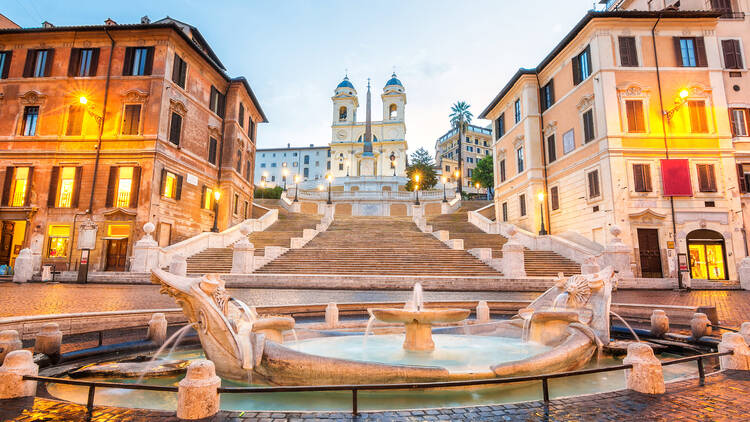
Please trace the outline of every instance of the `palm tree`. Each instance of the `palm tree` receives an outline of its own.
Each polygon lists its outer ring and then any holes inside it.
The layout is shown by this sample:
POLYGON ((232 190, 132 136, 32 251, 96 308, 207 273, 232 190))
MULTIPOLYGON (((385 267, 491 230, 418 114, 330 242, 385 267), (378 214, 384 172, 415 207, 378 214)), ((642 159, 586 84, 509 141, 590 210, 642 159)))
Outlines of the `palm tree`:
POLYGON ((464 176, 462 168, 462 141, 465 135, 467 127, 471 122, 473 115, 469 110, 470 106, 469 104, 463 101, 458 101, 451 108, 451 112, 450 117, 452 126, 458 129, 458 137, 457 146, 458 158, 457 156, 459 177, 457 179, 457 193, 462 195, 462 177, 464 176))

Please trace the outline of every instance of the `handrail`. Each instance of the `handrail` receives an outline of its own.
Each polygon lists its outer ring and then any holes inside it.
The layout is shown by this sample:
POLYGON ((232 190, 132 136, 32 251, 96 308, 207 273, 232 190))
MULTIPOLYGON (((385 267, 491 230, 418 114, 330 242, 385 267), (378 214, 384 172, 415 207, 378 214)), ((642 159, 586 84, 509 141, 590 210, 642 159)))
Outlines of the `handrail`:
MULTIPOLYGON (((352 415, 358 415, 357 395, 359 390, 393 390, 422 389, 505 384, 534 381, 542 381, 543 400, 546 405, 550 401, 548 380, 560 378, 621 370, 632 369, 632 364, 621 365, 545 374, 515 377, 456 381, 382 384, 302 386, 243 387, 221 387, 217 389, 218 393, 237 394, 298 392, 315 391, 352 391, 352 415)), ((131 384, 93 381, 75 380, 41 376, 23 375, 24 380, 73 385, 87 386, 89 389, 87 403, 87 410, 92 411, 95 392, 95 388, 109 388, 174 392, 178 392, 178 387, 170 386, 160 386, 144 384, 131 384)), ((734 351, 726 351, 690 356, 662 361, 661 366, 671 365, 693 361, 697 361, 699 376, 699 382, 701 386, 705 385, 705 372, 702 361, 709 358, 732 355, 734 351)))

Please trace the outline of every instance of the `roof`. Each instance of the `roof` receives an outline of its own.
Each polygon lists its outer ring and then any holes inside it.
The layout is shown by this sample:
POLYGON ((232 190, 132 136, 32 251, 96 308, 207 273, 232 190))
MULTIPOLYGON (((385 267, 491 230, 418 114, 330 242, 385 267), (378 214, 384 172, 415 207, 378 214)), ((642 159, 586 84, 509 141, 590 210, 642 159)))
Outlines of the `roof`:
POLYGON ((403 85, 399 79, 396 76, 395 71, 392 75, 390 80, 388 80, 385 86, 393 86, 391 85, 399 86, 403 87, 403 85))
POLYGON ((198 30, 191 26, 168 17, 157 22, 145 24, 88 25, 78 26, 65 26, 26 28, 0 28, 0 35, 54 32, 89 32, 102 31, 111 32, 129 30, 172 29, 177 33, 228 82, 242 82, 264 122, 268 121, 256 97, 250 88, 249 84, 244 77, 231 78, 226 74, 225 69, 198 30), (185 26, 189 27, 195 39, 191 38, 184 30, 185 26))
POLYGON ((256 148, 256 152, 280 151, 306 150, 323 149, 330 149, 329 145, 324 146, 311 146, 291 147, 265 148, 256 148))
POLYGON ((350 88, 355 89, 353 85, 350 81, 348 77, 349 76, 345 76, 341 83, 338 84, 337 89, 340 88, 350 88))
POLYGON ((572 42, 585 27, 593 20, 597 18, 649 19, 665 18, 669 19, 702 18, 717 18, 721 16, 721 13, 710 11, 607 11, 603 12, 589 11, 574 27, 535 68, 520 68, 516 73, 487 106, 477 118, 485 119, 487 115, 513 87, 523 75, 535 74, 543 69, 572 42))

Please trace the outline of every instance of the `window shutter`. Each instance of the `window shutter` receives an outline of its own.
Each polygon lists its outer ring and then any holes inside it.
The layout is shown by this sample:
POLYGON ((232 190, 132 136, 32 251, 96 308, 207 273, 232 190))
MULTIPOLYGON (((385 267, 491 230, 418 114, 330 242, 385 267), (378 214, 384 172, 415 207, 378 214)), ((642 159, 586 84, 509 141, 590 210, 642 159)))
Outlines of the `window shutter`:
POLYGON ((216 89, 212 86, 210 91, 209 108, 211 110, 215 112, 217 111, 217 105, 216 107, 217 101, 217 97, 218 93, 216 89))
POLYGON ((205 209, 205 201, 206 197, 207 187, 208 186, 204 185, 202 187, 200 204, 200 208, 205 209))
POLYGON ((699 67, 707 67, 707 58, 704 39, 703 37, 694 37, 695 42, 696 56, 696 65, 699 67))
POLYGON ((77 208, 79 204, 80 193, 82 185, 82 166, 77 166, 76 169, 74 184, 71 203, 71 208, 77 208))
POLYGON ((556 210, 559 209, 559 194, 558 187, 555 186, 550 189, 551 206, 552 210, 556 210))
POLYGON ((10 202, 10 190, 12 182, 14 167, 12 166, 7 166, 6 169, 4 182, 2 195, 2 199, 1 206, 9 206, 10 202))
POLYGON ((2 70, 2 74, 0 78, 5 79, 9 78, 8 77, 9 69, 11 64, 12 54, 12 50, 9 50, 4 52, 5 56, 5 62, 4 67, 2 70))
POLYGON ((138 204, 139 192, 140 184, 141 168, 137 166, 133 168, 133 177, 131 185, 130 201, 129 208, 136 208, 138 204))
POLYGON ((25 196, 24 203, 26 207, 30 206, 31 193, 34 189, 34 181, 33 177, 34 171, 34 167, 29 167, 28 178, 28 187, 26 191, 25 196))
POLYGON ((676 64, 677 66, 682 67, 683 65, 683 61, 680 43, 680 37, 673 37, 673 41, 675 54, 676 64))
POLYGON ((56 200, 58 191, 59 173, 60 168, 57 166, 53 166, 51 170, 50 180, 48 192, 48 197, 47 206, 50 208, 54 208, 56 205, 56 200))
POLYGON ((176 200, 180 200, 181 199, 181 195, 183 180, 183 176, 179 175, 177 177, 177 182, 175 198, 176 200))
POLYGON ((92 53, 90 65, 90 72, 89 76, 96 76, 97 74, 98 61, 99 59, 100 48, 94 48, 93 50, 92 48, 92 53))
POLYGON ((717 190, 715 175, 714 169, 714 165, 710 164, 712 165, 707 165, 707 174, 708 186, 710 190, 710 192, 716 192, 717 190))
POLYGON ((153 62, 154 60, 155 49, 152 45, 152 47, 147 47, 147 56, 144 71, 144 75, 151 75, 152 73, 153 62))
POLYGON ((575 56, 572 60, 572 68, 574 85, 578 85, 581 81, 581 75, 580 60, 579 56, 575 56))
POLYGON ((645 190, 643 174, 643 166, 639 164, 633 164, 633 168, 634 188, 635 192, 644 192, 645 190))
POLYGON ((29 49, 27 52, 26 61, 24 67, 23 73, 23 77, 33 77, 33 72, 36 56, 37 50, 33 49, 29 49))
POLYGON ((740 44, 739 40, 732 40, 732 43, 734 50, 736 66, 737 69, 742 69, 744 66, 740 44))
POLYGON ((697 166, 699 189, 702 193, 708 191, 708 179, 706 165, 698 164, 697 166))
POLYGON ((735 59, 734 48, 733 40, 722 40, 721 43, 722 47, 722 51, 724 59, 724 67, 728 69, 737 69, 737 64, 735 59))
POLYGON ((180 57, 175 52, 173 59, 172 80, 174 82, 178 84, 179 86, 180 76, 180 57))
POLYGON ((167 171, 166 168, 163 168, 161 172, 160 186, 159 190, 159 194, 160 196, 164 196, 164 190, 166 179, 166 175, 167 171))
POLYGON ((748 188, 745 182, 744 171, 743 164, 737 164, 736 169, 737 167, 737 172, 738 184, 740 192, 744 193, 748 193, 748 188))
POLYGON ((54 49, 48 49, 47 52, 47 57, 45 65, 44 76, 47 77, 51 76, 51 72, 54 59, 54 55, 55 51, 54 49))
POLYGON ((78 68, 78 64, 80 60, 80 56, 81 50, 78 48, 71 48, 69 63, 68 70, 68 76, 71 77, 78 76, 77 72, 78 68))
POLYGON ((645 191, 650 192, 652 191, 652 186, 650 172, 650 165, 644 164, 642 166, 644 185, 645 191))
POLYGON ((170 130, 169 141, 174 144, 179 146, 181 129, 182 117, 178 114, 173 111, 171 121, 170 130))
POLYGON ((586 66, 587 74, 590 76, 592 74, 591 49, 589 44, 584 51, 586 53, 585 56, 586 61, 582 65, 586 66))
POLYGON ((133 58, 134 52, 134 47, 126 47, 123 62, 123 73, 122 71, 123 76, 128 76, 132 75, 133 58))
POLYGON ((113 207, 114 204, 115 188, 116 190, 118 171, 118 166, 110 166, 109 178, 106 197, 105 207, 113 207))
POLYGON ((555 98, 554 83, 554 79, 553 79, 548 82, 549 89, 549 98, 550 96, 549 102, 551 105, 555 103, 555 98))

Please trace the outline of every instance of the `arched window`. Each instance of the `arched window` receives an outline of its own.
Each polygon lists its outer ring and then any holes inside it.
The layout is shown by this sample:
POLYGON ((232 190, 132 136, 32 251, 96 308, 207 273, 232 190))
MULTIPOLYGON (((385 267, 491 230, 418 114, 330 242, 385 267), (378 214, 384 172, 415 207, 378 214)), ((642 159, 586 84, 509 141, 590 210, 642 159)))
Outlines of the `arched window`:
POLYGON ((341 106, 339 110, 339 120, 341 121, 345 121, 347 118, 347 114, 348 112, 346 107, 345 106, 341 106))
POLYGON ((241 174, 242 166, 242 152, 238 150, 237 153, 236 171, 241 174))
POLYGON ((395 104, 391 104, 389 108, 389 116, 390 120, 395 120, 397 117, 397 105, 395 104))

